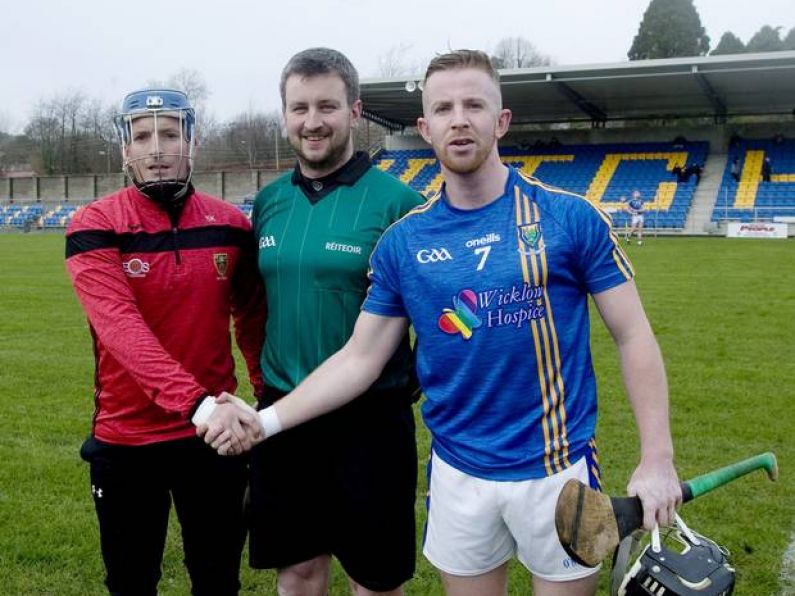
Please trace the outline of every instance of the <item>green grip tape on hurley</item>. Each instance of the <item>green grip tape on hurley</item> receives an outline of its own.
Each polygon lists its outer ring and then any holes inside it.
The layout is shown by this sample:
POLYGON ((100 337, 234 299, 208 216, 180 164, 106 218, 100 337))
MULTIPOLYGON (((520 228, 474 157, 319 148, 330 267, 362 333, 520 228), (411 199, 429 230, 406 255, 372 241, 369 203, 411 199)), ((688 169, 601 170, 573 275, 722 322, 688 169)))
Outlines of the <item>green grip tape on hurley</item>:
POLYGON ((759 469, 765 469, 770 479, 774 481, 778 479, 778 468, 775 455, 771 452, 767 452, 696 477, 682 484, 684 502, 691 500, 744 475, 759 469))

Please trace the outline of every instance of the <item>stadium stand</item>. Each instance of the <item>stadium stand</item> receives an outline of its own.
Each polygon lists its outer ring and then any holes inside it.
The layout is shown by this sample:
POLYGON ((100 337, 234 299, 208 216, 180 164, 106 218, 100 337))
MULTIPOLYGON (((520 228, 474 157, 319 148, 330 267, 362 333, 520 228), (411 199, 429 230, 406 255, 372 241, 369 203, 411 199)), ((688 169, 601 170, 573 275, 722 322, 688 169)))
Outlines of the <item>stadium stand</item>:
MULTIPOLYGON (((680 229, 684 227, 697 182, 697 176, 692 176, 686 181, 678 181, 672 170, 677 167, 685 168, 706 163, 710 145, 706 142, 683 143, 633 143, 582 145, 558 145, 554 147, 502 147, 500 151, 503 161, 521 169, 546 184, 582 195, 611 213, 616 227, 623 227, 629 219, 622 201, 629 198, 633 190, 638 189, 646 202, 647 221, 657 228, 680 229)), ((383 151, 374 161, 377 167, 396 176, 423 194, 429 195, 439 189, 442 179, 439 165, 429 149, 383 151)))
POLYGON ((10 204, 0 208, 0 226, 4 226, 25 229, 29 229, 37 224, 42 215, 43 209, 41 204, 27 205, 10 204))
MULTIPOLYGON (((81 205, 90 201, 86 200, 80 202, 81 204, 43 204, 39 203, 23 205, 12 203, 5 205, 0 205, 0 227, 7 227, 25 230, 33 228, 38 229, 65 229, 81 205)), ((253 203, 248 202, 235 204, 247 218, 251 218, 253 203)))
POLYGON ((795 139, 779 139, 738 140, 730 147, 727 166, 723 174, 722 181, 712 215, 712 222, 727 220, 747 222, 761 220, 775 220, 786 221, 790 218, 795 222, 795 139), (773 172, 769 182, 762 181, 762 165, 765 158, 769 156, 773 172), (738 182, 732 177, 731 164, 736 157, 739 161, 740 169, 740 178, 738 182))
POLYGON ((42 228, 65 228, 74 215, 78 208, 78 206, 58 204, 55 208, 47 211, 44 215, 42 222, 42 228))

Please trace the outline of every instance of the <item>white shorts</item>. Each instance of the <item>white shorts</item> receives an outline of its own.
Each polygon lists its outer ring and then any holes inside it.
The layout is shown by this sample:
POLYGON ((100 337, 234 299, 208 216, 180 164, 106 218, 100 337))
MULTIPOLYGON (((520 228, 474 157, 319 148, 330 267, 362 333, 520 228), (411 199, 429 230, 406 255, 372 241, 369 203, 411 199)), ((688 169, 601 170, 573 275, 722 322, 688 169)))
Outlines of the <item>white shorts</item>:
POLYGON ((428 504, 428 516, 423 554, 438 569, 452 575, 475 576, 495 569, 516 555, 520 562, 534 575, 549 581, 571 581, 597 573, 600 567, 590 568, 579 565, 566 554, 557 537, 554 520, 554 513, 558 495, 567 480, 574 477, 588 484, 589 472, 585 456, 568 469, 549 477, 520 481, 496 481, 480 479, 461 472, 443 461, 434 453, 432 457, 428 504))
POLYGON ((644 218, 643 214, 636 214, 631 216, 631 226, 642 226, 644 223, 644 218))

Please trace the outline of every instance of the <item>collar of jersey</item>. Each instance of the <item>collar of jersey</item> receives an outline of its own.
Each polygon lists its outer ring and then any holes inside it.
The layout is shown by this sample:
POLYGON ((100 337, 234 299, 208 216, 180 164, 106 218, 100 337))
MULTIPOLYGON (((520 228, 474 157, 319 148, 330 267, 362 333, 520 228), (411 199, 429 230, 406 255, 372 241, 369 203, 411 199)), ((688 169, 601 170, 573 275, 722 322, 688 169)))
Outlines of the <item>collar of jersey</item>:
POLYGON ((518 183, 516 170, 512 167, 508 165, 509 171, 509 175, 506 181, 504 190, 502 194, 494 200, 484 206, 471 209, 464 209, 453 206, 448 199, 446 192, 446 183, 443 182, 439 192, 441 196, 441 203, 450 211, 457 214, 483 213, 484 211, 501 202, 507 196, 513 196, 513 187, 518 183))
POLYGON ((367 172, 371 165, 368 154, 363 151, 358 151, 342 166, 332 173, 320 178, 309 178, 303 175, 300 169, 300 165, 296 162, 291 180, 293 185, 300 186, 306 196, 314 203, 332 192, 341 185, 352 186, 367 172), (319 182, 320 190, 315 189, 319 182))

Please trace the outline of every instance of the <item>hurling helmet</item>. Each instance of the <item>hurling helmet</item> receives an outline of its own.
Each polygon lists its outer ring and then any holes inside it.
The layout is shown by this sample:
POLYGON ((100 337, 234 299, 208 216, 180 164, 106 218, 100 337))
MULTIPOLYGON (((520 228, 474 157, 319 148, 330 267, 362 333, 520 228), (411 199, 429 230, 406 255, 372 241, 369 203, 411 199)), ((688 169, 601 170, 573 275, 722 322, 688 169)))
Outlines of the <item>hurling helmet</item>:
POLYGON ((733 593, 735 581, 735 571, 729 563, 730 552, 713 541, 692 531, 677 514, 674 526, 666 529, 661 541, 659 528, 655 527, 650 536, 647 532, 636 531, 622 540, 617 551, 611 576, 611 596, 727 596, 733 593))
POLYGON ((127 94, 122 103, 121 112, 114 117, 114 125, 121 141, 124 171, 142 193, 159 202, 168 204, 181 201, 185 197, 189 188, 193 169, 193 156, 195 144, 195 128, 196 120, 195 111, 185 93, 172 89, 143 89, 127 94), (154 122, 153 138, 157 144, 159 139, 158 128, 160 118, 173 118, 178 120, 181 140, 178 152, 164 153, 157 147, 156 152, 166 159, 179 161, 178 170, 184 173, 176 177, 167 178, 149 179, 144 174, 144 160, 149 158, 144 156, 131 157, 129 147, 133 137, 132 132, 134 120, 144 117, 152 117, 154 122))

